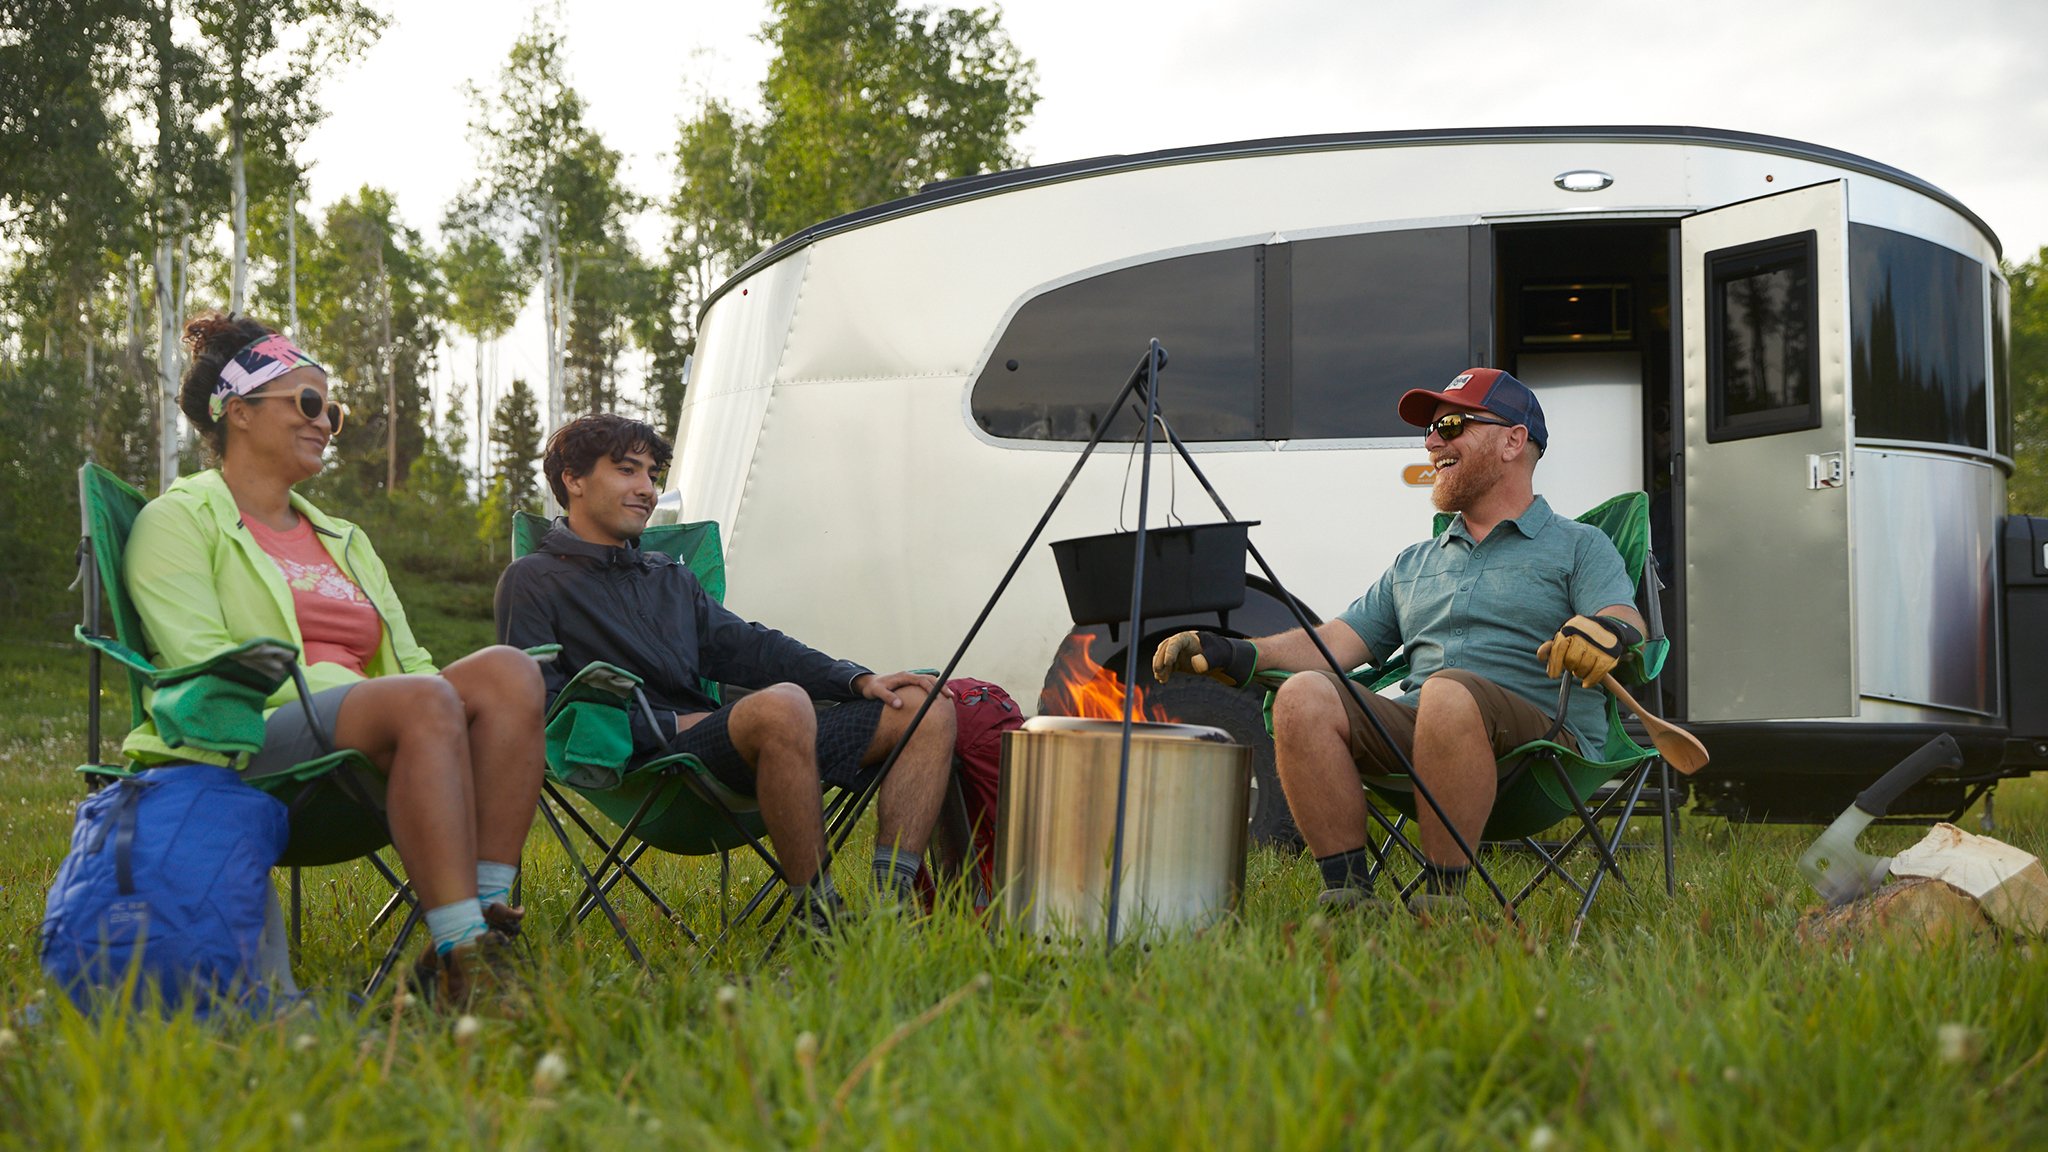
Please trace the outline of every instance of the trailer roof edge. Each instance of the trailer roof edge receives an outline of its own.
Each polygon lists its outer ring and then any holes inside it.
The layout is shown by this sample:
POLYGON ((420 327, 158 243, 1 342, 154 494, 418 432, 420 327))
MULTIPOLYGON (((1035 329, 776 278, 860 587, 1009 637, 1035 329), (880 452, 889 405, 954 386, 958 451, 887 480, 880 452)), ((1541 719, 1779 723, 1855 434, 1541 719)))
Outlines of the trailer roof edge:
POLYGON ((1438 129, 1323 134, 1255 139, 1166 149, 1132 155, 1114 154, 969 176, 924 185, 916 194, 863 208, 810 226, 783 239, 742 264, 707 297, 699 315, 749 275, 822 238, 889 219, 1012 190, 1117 172, 1224 158, 1409 145, 1469 142, 1537 141, 1665 142, 1737 145, 1749 150, 1824 162, 1892 182, 1931 197, 1965 217, 1984 235, 2001 261, 2004 253, 1997 235, 1980 216, 1943 189, 1900 169, 1848 152, 1782 137, 1693 126, 1541 126, 1438 129))

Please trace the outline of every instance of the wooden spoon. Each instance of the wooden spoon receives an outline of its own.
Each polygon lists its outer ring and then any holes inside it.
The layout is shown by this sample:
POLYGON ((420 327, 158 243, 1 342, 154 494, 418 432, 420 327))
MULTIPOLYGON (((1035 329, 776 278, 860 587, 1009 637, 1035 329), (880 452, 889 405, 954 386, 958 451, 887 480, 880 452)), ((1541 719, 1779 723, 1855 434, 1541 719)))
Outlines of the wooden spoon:
POLYGON ((1692 734, 1647 712, 1609 673, 1601 679, 1602 686, 1642 721, 1659 755, 1674 768, 1686 775, 1695 773, 1709 762, 1709 755, 1703 744, 1692 734))

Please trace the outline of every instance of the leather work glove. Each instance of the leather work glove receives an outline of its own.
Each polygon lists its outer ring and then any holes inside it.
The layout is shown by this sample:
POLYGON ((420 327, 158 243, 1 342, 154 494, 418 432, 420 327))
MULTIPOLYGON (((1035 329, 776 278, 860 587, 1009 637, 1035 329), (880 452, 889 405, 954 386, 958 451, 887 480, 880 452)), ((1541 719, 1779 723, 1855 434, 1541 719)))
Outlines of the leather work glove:
POLYGON ((1586 687, 1592 687, 1613 670, 1631 647, 1642 642, 1642 636, 1637 629, 1617 617, 1575 615, 1560 628, 1553 638, 1539 647, 1537 656, 1546 661, 1546 674, 1554 679, 1568 671, 1586 687))
POLYGON ((1252 642, 1207 632, 1185 631, 1169 637, 1156 648, 1152 666, 1156 680, 1164 684, 1175 671, 1202 674, 1233 687, 1239 687, 1250 679, 1256 667, 1257 649, 1252 642))

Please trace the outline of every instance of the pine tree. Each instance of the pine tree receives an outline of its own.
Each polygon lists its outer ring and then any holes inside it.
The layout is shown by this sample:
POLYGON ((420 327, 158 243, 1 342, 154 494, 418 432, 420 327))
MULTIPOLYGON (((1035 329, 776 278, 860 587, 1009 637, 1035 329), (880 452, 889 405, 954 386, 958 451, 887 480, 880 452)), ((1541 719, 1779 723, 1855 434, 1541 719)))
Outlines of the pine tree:
POLYGON ((492 424, 491 440, 499 449, 498 465, 479 514, 478 537, 490 544, 508 538, 514 511, 537 509, 539 488, 537 468, 543 448, 535 395, 523 378, 515 378, 497 407, 492 424))

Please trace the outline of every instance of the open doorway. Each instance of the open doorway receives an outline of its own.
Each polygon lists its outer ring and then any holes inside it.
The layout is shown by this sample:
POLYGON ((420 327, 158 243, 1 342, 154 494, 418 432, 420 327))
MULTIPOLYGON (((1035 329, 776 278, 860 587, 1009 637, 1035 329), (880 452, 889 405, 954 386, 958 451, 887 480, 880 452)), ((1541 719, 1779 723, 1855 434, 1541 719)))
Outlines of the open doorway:
POLYGON ((1652 538, 1665 625, 1675 649, 1653 705, 1672 715, 1682 715, 1682 636, 1675 588, 1681 568, 1679 510, 1673 480, 1678 431, 1673 380, 1672 248, 1677 225, 1673 221, 1605 220, 1594 222, 1552 222, 1494 226, 1495 361, 1538 391, 1544 405, 1558 462, 1538 483, 1561 514, 1575 515, 1605 497, 1640 487, 1650 495, 1652 538))

